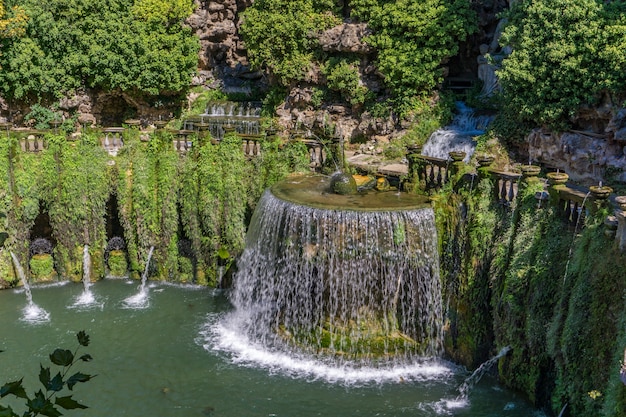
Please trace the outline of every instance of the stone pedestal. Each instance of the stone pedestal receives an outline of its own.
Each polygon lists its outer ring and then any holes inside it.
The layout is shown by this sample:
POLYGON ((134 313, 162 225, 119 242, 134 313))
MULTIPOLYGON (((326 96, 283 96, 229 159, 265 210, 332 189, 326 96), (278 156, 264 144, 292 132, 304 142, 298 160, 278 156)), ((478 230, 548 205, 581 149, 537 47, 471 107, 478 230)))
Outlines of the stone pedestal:
POLYGON ((616 240, 618 241, 620 250, 623 251, 626 249, 626 211, 621 210, 617 210, 613 213, 617 219, 618 223, 616 234, 616 240))

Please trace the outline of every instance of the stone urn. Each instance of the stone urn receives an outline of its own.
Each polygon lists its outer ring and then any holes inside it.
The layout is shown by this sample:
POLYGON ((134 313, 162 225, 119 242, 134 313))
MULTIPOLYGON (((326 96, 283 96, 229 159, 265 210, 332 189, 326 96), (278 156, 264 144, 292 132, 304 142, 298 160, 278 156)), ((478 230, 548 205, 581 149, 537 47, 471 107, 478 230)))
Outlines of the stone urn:
POLYGON ((156 129, 161 129, 165 128, 165 127, 168 123, 168 121, 164 120, 156 120, 158 121, 154 121, 154 126, 155 124, 156 129))
POLYGON ((611 215, 606 217, 604 221, 605 230, 604 231, 605 236, 612 239, 615 238, 617 229, 618 227, 618 221, 616 216, 611 215))
POLYGON ((593 197, 597 200, 606 200, 614 190, 611 187, 599 185, 597 186, 591 186, 589 187, 589 191, 593 197))
POLYGON ((525 178, 532 178, 537 177, 541 170, 541 167, 534 165, 525 165, 520 168, 521 170, 522 176, 525 178))
POLYGON ((548 180, 548 184, 553 186, 556 185, 561 185, 567 183, 569 176, 567 173, 563 172, 550 172, 546 174, 546 176, 548 180))
POLYGON ((141 123, 141 121, 137 119, 127 119, 129 120, 125 120, 124 123, 131 127, 138 127, 141 123))
POLYGON ((494 156, 490 155, 482 154, 484 155, 478 155, 476 159, 479 166, 480 167, 488 167, 493 163, 495 159, 494 156))
POLYGON ((451 158, 453 162, 460 162, 464 160, 467 154, 465 153, 467 152, 459 151, 452 151, 448 153, 449 157, 451 158))
POLYGON ((422 145, 414 144, 410 144, 406 146, 407 152, 407 154, 421 154, 423 147, 422 145))
POLYGON ((618 206, 622 211, 626 211, 626 196, 622 195, 624 196, 617 196, 615 199, 615 201, 618 206))

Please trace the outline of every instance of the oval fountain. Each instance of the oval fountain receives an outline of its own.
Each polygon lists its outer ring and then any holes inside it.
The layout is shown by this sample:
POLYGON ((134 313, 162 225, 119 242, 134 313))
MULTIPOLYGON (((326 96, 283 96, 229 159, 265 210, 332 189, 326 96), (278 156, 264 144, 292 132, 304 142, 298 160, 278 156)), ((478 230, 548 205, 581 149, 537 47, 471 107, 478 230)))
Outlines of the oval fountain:
POLYGON ((372 381, 408 379, 449 372, 436 358, 441 354, 443 326, 436 233, 433 210, 424 197, 391 191, 339 195, 331 193, 329 179, 322 176, 293 177, 267 191, 259 202, 251 222, 231 297, 235 310, 216 324, 217 348, 229 351, 244 361, 283 370, 288 373, 302 373, 329 380, 372 381))

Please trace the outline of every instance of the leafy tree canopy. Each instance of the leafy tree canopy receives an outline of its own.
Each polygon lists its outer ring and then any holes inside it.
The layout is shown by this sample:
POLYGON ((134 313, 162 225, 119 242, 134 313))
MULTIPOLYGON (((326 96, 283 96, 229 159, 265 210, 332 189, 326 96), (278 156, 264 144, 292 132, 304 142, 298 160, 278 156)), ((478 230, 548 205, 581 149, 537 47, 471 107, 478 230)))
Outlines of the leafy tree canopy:
POLYGON ((0 39, 5 38, 9 38, 23 35, 28 18, 24 9, 18 6, 14 6, 7 11, 4 2, 0 1, 0 39))
POLYGON ((153 95, 166 91, 182 91, 188 88, 190 80, 196 69, 199 43, 190 30, 182 25, 182 19, 191 13, 191 0, 178 0, 171 2, 160 0, 104 0, 97 2, 89 0, 50 0, 43 3, 37 0, 17 0, 30 18, 23 36, 9 40, 2 48, 0 82, 2 95, 19 99, 30 98, 57 97, 69 91, 83 87, 121 90, 153 95))
POLYGON ((378 50, 377 64, 387 84, 397 96, 412 96, 430 92, 442 79, 442 61, 458 53, 458 43, 466 38, 467 34, 476 30, 475 15, 470 6, 470 1, 464 0, 352 0, 351 5, 355 16, 368 23, 375 32, 367 41, 378 50))
MULTIPOLYGON (((458 52, 458 42, 475 29, 474 16, 468 0, 350 0, 352 18, 366 22, 375 32, 367 40, 377 51, 377 65, 391 91, 401 102, 410 103, 415 96, 428 94, 442 79, 441 65, 444 60, 458 52)), ((330 58, 322 52, 316 37, 322 31, 340 23, 338 2, 330 0, 317 1, 257 0, 245 12, 242 30, 252 63, 256 67, 268 69, 282 85, 304 79, 308 70, 316 63, 325 68, 331 90, 340 91, 346 100, 353 103, 362 103, 366 93, 362 84, 354 79, 357 62, 330 58)))
POLYGON ((529 121, 552 125, 561 124, 574 114, 583 103, 596 103, 602 92, 624 92, 626 84, 626 1, 605 2, 598 0, 534 0, 517 2, 508 14, 509 24, 504 32, 501 43, 510 45, 514 50, 497 73, 503 88, 505 111, 510 115, 517 115, 520 121, 529 121))
POLYGON ((339 19, 330 12, 333 2, 327 0, 323 1, 305 0, 298 1, 286 0, 257 0, 243 14, 244 22, 241 31, 245 41, 251 63, 254 67, 265 68, 278 79, 281 84, 285 85, 292 81, 303 79, 310 68, 318 45, 317 34, 340 23, 339 19))

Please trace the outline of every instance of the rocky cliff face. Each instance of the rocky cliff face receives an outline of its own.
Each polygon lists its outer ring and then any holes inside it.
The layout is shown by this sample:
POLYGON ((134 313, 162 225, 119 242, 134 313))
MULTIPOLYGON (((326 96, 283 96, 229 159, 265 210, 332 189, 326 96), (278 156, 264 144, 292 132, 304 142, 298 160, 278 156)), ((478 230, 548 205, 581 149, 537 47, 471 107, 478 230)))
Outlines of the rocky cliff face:
POLYGON ((572 180, 589 184, 608 179, 626 182, 626 109, 613 105, 606 104, 597 108, 583 109, 577 116, 575 120, 579 128, 563 132, 554 132, 544 128, 535 128, 527 138, 529 159, 546 166, 567 172, 572 180))
POLYGON ((228 92, 235 92, 250 93, 250 82, 261 82, 262 74, 250 70, 244 45, 239 35, 239 29, 241 25, 240 15, 246 8, 252 4, 253 0, 219 0, 215 1, 201 0, 195 0, 196 10, 187 20, 187 24, 192 28, 201 41, 201 50, 199 55, 198 76, 192 81, 196 85, 203 85, 214 88, 221 88, 228 92))

